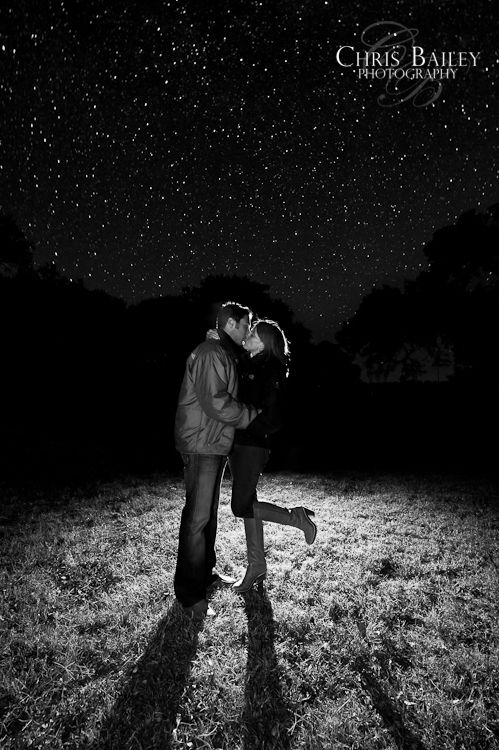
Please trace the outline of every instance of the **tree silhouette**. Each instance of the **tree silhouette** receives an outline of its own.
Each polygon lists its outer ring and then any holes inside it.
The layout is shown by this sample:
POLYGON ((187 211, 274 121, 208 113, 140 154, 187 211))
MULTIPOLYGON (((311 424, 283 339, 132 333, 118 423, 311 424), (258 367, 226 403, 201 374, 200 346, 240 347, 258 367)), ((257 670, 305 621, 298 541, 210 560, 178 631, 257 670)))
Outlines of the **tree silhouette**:
POLYGON ((311 332, 301 324, 295 321, 293 311, 285 302, 272 298, 269 293, 270 286, 244 277, 224 275, 210 275, 201 281, 198 287, 187 287, 183 289, 183 297, 198 310, 204 324, 212 326, 215 320, 217 311, 222 303, 229 301, 235 301, 250 307, 258 317, 275 319, 281 326, 294 345, 305 346, 309 344, 311 339, 311 332))
POLYGON ((444 312, 439 319, 439 330, 444 338, 451 342, 456 364, 457 377, 476 379, 491 379, 498 363, 497 321, 499 312, 499 204, 495 204, 484 213, 479 214, 475 211, 468 211, 459 218, 455 226, 439 230, 425 249, 430 264, 429 273, 433 283, 439 291, 443 302, 444 312))
POLYGON ((380 289, 375 289, 363 299, 356 314, 343 327, 337 337, 338 342, 352 357, 356 357, 363 363, 370 381, 386 379, 399 364, 400 355, 406 339, 405 302, 402 292, 398 289, 385 286, 380 289))
POLYGON ((214 326, 218 309, 223 302, 234 301, 250 307, 256 317, 276 320, 284 331, 290 344, 292 362, 291 379, 306 377, 307 362, 310 357, 311 341, 311 332, 304 326, 295 320, 293 311, 284 301, 270 297, 270 286, 244 277, 219 275, 205 277, 198 286, 184 288, 181 296, 188 304, 195 317, 192 321, 192 329, 196 334, 198 340, 204 337, 206 329, 214 326))
POLYGON ((467 212, 460 216, 455 225, 437 230, 424 251, 429 261, 430 273, 441 282, 458 292, 469 293, 477 289, 490 287, 497 284, 499 277, 499 204, 495 204, 484 213, 480 214, 473 210, 467 212))
POLYGON ((490 378, 498 362, 498 349, 496 326, 499 310, 499 203, 482 214, 469 210, 452 226, 437 230, 424 251, 430 266, 414 280, 405 282, 403 291, 389 287, 373 290, 362 302, 352 319, 345 324, 337 336, 338 343, 352 356, 362 362, 370 379, 385 379, 396 374, 402 380, 419 380, 429 364, 436 368, 439 379, 442 366, 454 363, 457 377, 490 378))
POLYGON ((20 229, 11 215, 1 213, 0 216, 0 276, 12 277, 20 273, 25 273, 33 269, 33 244, 29 242, 24 234, 20 229))

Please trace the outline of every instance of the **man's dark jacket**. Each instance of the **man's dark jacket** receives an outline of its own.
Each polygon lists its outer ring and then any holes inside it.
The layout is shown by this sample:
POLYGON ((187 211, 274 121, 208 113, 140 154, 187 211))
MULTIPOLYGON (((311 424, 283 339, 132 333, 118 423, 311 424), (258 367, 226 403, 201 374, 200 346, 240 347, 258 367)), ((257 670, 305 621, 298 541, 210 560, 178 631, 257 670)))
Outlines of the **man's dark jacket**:
POLYGON ((228 455, 233 445, 235 428, 245 429, 257 415, 257 410, 238 401, 237 396, 238 389, 237 362, 238 349, 229 336, 220 330, 220 341, 210 339, 200 344, 188 357, 184 376, 180 391, 175 421, 175 446, 180 453, 197 454, 228 455))

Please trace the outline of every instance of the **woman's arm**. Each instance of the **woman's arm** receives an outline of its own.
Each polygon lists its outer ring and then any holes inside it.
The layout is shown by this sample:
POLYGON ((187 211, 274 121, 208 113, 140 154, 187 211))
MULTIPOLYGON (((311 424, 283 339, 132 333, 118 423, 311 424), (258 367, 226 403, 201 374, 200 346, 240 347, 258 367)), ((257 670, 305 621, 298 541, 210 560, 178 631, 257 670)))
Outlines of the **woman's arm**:
POLYGON ((279 431, 283 424, 284 402, 283 383, 281 379, 278 375, 274 374, 265 382, 263 389, 263 398, 260 404, 262 411, 250 424, 246 430, 247 433, 261 438, 266 437, 279 431))

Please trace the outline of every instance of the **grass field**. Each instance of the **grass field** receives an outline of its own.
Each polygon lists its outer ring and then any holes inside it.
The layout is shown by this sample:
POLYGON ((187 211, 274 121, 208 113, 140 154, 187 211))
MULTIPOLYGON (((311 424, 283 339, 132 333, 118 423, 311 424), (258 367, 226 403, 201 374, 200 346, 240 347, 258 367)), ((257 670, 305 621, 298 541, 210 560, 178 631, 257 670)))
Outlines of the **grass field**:
MULTIPOLYGON (((315 511, 319 532, 315 545, 308 547, 297 529, 264 524, 269 572, 265 586, 242 598, 225 589, 214 590, 210 602, 218 614, 198 626, 188 622, 175 602, 172 585, 183 490, 180 478, 131 479, 53 493, 3 488, 1 555, 2 576, 1 629, 0 746, 6 750, 25 748, 131 749, 148 748, 264 749, 379 748, 430 749, 499 748, 499 506, 494 488, 486 480, 349 476, 337 477, 286 474, 263 477, 260 498, 290 506, 304 504, 315 511)), ((224 482, 219 519, 218 553, 219 569, 236 574, 243 570, 245 559, 242 523, 232 517, 229 505, 230 483, 224 482)))

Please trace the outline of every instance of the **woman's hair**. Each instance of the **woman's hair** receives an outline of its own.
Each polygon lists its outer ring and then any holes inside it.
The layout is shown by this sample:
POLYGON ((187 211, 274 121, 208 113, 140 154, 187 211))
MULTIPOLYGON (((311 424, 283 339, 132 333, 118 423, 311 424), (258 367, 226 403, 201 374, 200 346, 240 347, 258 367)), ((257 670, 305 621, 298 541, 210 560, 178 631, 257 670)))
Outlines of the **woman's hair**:
POLYGON ((290 350, 288 341, 283 331, 277 322, 267 319, 260 319, 255 323, 254 328, 264 345, 263 356, 275 356, 286 369, 286 374, 289 369, 290 350))

